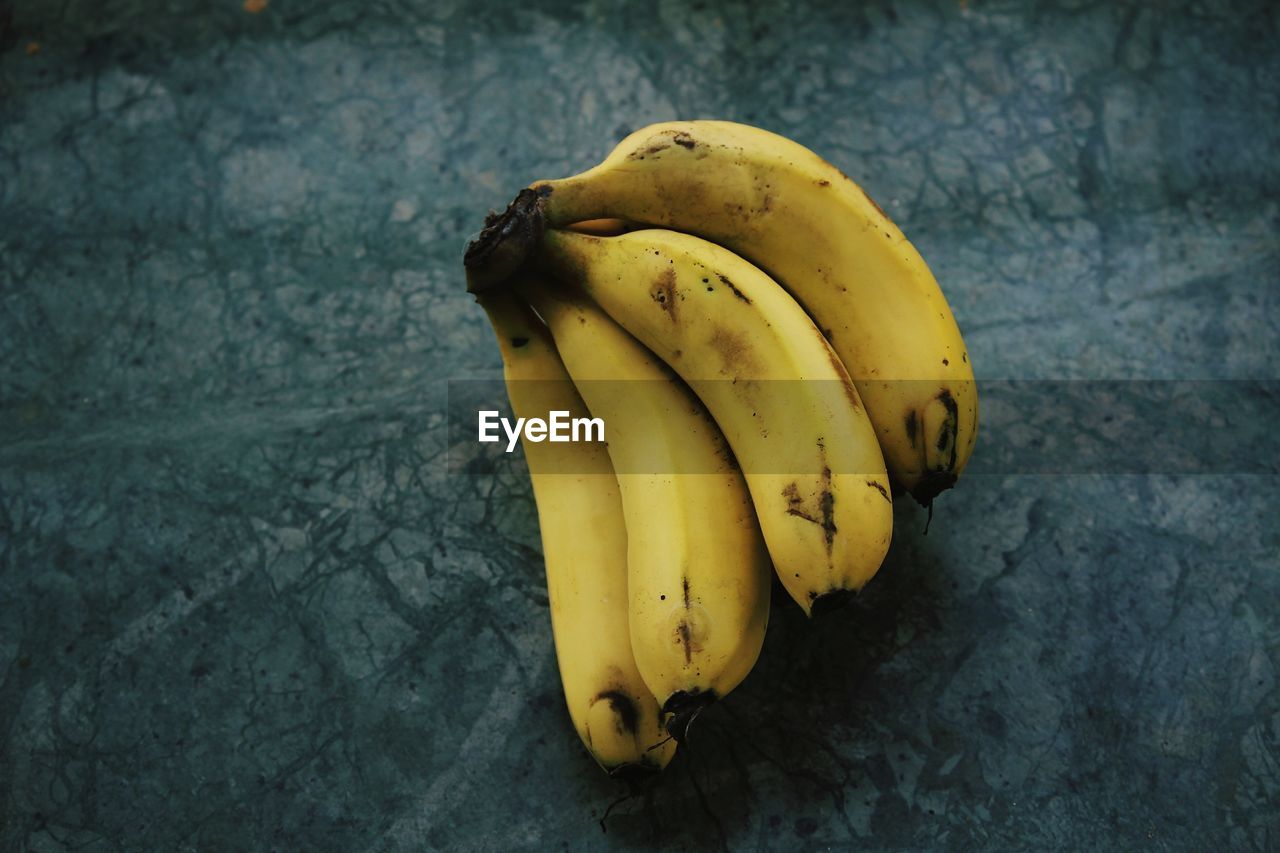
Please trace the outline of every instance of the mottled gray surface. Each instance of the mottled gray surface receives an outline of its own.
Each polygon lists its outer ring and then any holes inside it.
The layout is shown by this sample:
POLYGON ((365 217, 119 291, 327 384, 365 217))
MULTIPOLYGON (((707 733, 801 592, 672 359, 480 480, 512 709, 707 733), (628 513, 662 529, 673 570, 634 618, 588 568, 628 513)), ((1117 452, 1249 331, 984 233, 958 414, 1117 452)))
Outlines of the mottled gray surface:
POLYGON ((490 1, 276 0, 254 15, 235 0, 0 0, 0 850, 402 850, 637 846, 771 848, 1277 849, 1280 845, 1280 540, 1276 475, 972 476, 942 500, 927 539, 922 510, 901 502, 890 561, 847 616, 808 626, 793 606, 777 606, 760 666, 730 699, 702 716, 692 747, 645 797, 618 805, 603 836, 596 822, 619 793, 580 748, 558 695, 531 493, 520 461, 474 477, 445 471, 444 380, 493 374, 498 352, 460 277, 460 249, 483 215, 531 179, 569 174, 598 160, 625 130, 668 117, 726 116, 785 132, 821 152, 865 185, 914 240, 946 287, 981 378, 1279 379, 1280 31, 1274 4, 1104 3, 871 2, 860 11, 667 0, 620 9, 545 0, 517 13, 490 1))

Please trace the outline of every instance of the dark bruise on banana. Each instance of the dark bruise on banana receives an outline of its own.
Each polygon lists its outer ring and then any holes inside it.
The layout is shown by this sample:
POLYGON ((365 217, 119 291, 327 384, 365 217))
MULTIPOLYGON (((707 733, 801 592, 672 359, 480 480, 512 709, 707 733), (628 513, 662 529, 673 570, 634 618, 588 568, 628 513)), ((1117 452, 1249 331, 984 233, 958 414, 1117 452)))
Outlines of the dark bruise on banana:
POLYGON ((834 521, 835 496, 832 487, 832 471, 826 463, 826 451, 824 441, 819 438, 817 445, 823 464, 818 492, 816 494, 816 501, 808 501, 800 494, 798 482, 793 481, 781 491, 787 502, 787 513, 816 525, 822 528, 829 565, 832 557, 835 535, 839 531, 834 521))
POLYGON ((677 629, 678 641, 683 649, 686 665, 691 664, 694 652, 694 634, 691 615, 690 584, 687 576, 682 579, 682 593, 684 612, 681 616, 677 629))
MULTIPOLYGON (((595 696, 589 708, 602 701, 607 702, 612 712, 618 734, 634 736, 638 731, 639 712, 635 702, 629 695, 615 688, 602 691, 595 696)), ((590 733, 588 728, 588 738, 590 733)))
POLYGON ((644 147, 631 152, 627 159, 634 160, 642 160, 677 146, 692 151, 700 144, 688 133, 683 131, 667 130, 659 134, 660 138, 644 147))
MULTIPOLYGON (((823 531, 828 567, 833 580, 826 590, 809 589, 808 594, 811 616, 817 611, 829 611, 838 609, 853 592, 835 584, 834 543, 838 528, 835 522, 835 491, 832 486, 832 472, 826 461, 827 455, 824 441, 820 438, 816 443, 823 466, 817 492, 808 499, 801 495, 798 483, 794 480, 781 491, 787 502, 787 513, 820 527, 823 531)), ((876 489, 892 504, 892 500, 883 485, 873 479, 867 479, 867 485, 876 489)), ((800 572, 795 572, 795 577, 800 578, 800 572)))
MULTIPOLYGON (((728 287, 735 297, 744 302, 748 305, 752 305, 752 300, 739 290, 728 277, 721 273, 715 274, 719 280, 724 286, 728 287)), ((714 291, 712 287, 707 287, 708 292, 714 291)))
MULTIPOLYGON (((946 413, 931 435, 926 434, 926 414, 914 408, 907 410, 904 417, 905 431, 911 446, 919 451, 920 469, 923 473, 921 480, 911 491, 912 496, 922 505, 929 506, 937 495, 954 485, 957 478, 959 419, 958 407, 950 390, 943 388, 929 403, 930 408, 936 402, 946 413)), ((970 428, 976 430, 976 409, 972 417, 974 423, 970 428)))
POLYGON ((675 269, 667 269, 656 281, 651 292, 651 296, 654 301, 669 318, 673 322, 679 322, 678 314, 679 310, 678 304, 683 297, 677 292, 675 269))
MULTIPOLYGON (((617 735, 634 740, 640 739, 640 712, 636 699, 617 686, 613 686, 601 691, 593 697, 588 706, 588 712, 601 702, 607 703, 617 735)), ((629 776, 643 777, 658 771, 660 767, 646 756, 638 762, 627 762, 603 767, 612 777, 625 779, 629 776)), ((584 733, 588 748, 595 745, 589 722, 584 733)), ((645 744, 646 752, 656 746, 645 744)))

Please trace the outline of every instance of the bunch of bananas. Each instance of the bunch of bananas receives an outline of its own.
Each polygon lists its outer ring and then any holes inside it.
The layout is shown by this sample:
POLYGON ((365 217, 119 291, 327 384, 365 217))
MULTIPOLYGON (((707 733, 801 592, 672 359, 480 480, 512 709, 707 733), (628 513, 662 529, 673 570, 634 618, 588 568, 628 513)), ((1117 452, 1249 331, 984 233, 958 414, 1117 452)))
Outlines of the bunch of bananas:
POLYGON ((866 585, 886 556, 892 533, 892 497, 905 491, 927 506, 962 473, 975 443, 978 405, 971 364, 953 315, 923 259, 878 206, 848 176, 792 140, 755 128, 717 120, 655 124, 630 135, 598 166, 566 179, 538 182, 521 192, 503 214, 492 214, 466 252, 467 286, 487 312, 499 342, 511 405, 518 418, 558 411, 605 420, 607 444, 524 443, 540 519, 555 644, 569 712, 588 751, 610 773, 629 775, 666 766, 699 711, 740 684, 759 656, 770 607, 770 568, 806 614, 829 609, 866 585))

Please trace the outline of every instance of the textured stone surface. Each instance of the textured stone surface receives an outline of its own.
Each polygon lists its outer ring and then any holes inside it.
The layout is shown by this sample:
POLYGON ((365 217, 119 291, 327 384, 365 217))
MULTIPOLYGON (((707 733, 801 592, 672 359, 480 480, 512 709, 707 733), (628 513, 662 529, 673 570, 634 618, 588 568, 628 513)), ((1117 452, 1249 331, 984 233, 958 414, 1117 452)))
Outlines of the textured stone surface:
MULTIPOLYGON (((530 180, 575 172, 599 159, 624 132, 656 119, 713 116, 749 121, 797 137, 863 183, 914 240, 945 286, 983 379, 1279 379, 1280 29, 1273 4, 1014 2, 828 4, 650 3, 624 10, 602 3, 397 2, 0 0, 0 850, 402 850, 636 846, 1143 849, 1275 849, 1280 843, 1280 539, 1274 453, 1259 430, 1261 475, 975 475, 942 500, 927 538, 922 510, 901 502, 890 561, 848 614, 812 626, 779 601, 759 668, 731 698, 701 717, 692 747, 644 797, 617 805, 602 835, 597 822, 619 794, 580 748, 558 695, 532 495, 518 458, 476 477, 446 472, 445 379, 493 375, 498 353, 460 278, 460 248, 485 213, 530 180)), ((1199 439, 1180 419, 1161 429, 1199 439)))

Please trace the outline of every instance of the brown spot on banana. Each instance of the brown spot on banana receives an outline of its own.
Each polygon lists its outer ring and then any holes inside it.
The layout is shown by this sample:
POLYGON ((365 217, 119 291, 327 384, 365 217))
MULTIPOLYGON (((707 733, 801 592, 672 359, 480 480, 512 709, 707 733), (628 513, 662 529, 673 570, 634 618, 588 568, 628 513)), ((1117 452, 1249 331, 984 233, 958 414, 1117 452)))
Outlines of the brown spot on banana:
POLYGON ((799 492, 797 483, 792 482, 782 490, 782 494, 787 500, 788 505, 787 514, 798 517, 816 525, 821 523, 817 518, 804 510, 802 497, 799 492))
POLYGON ((818 444, 824 463, 815 506, 805 506, 805 501, 799 490, 798 483, 792 482, 781 491, 788 504, 787 513, 820 527, 823 531, 826 549, 829 559, 833 552, 834 538, 838 528, 834 521, 834 512, 835 498, 832 486, 832 473, 830 467, 825 464, 825 448, 823 442, 819 439, 818 444))
POLYGON ((667 130, 660 135, 671 138, 651 142, 644 147, 632 151, 627 158, 631 160, 642 160, 646 157, 656 154, 671 148, 673 144, 692 151, 698 143, 691 135, 683 131, 667 130))
POLYGON ((628 156, 628 160, 643 160, 648 156, 658 153, 670 147, 670 143, 662 141, 631 152, 628 156))
POLYGON ((834 493, 831 487, 831 473, 830 468, 824 466, 823 473, 823 486, 820 501, 822 516, 822 523, 827 551, 829 556, 833 549, 834 536, 837 531, 837 527, 834 522, 834 508, 835 500, 834 493))
POLYGON ((760 371, 753 354, 750 339, 726 326, 717 326, 711 334, 709 343, 720 354, 725 374, 729 376, 743 375, 747 376, 758 375, 760 371))
POLYGON ((946 455, 949 449, 949 460, 946 464, 945 470, 954 470, 956 464, 958 423, 958 407, 949 390, 943 389, 936 398, 942 405, 946 413, 945 417, 938 432, 935 444, 938 452, 946 455))
POLYGON ((749 305, 752 304, 752 300, 739 290, 728 277, 718 272, 716 277, 727 287, 731 290, 735 297, 749 305))
POLYGON ((651 289, 651 297, 667 314, 673 322, 678 322, 678 301, 676 287, 676 275, 674 269, 667 268, 658 278, 651 289))
POLYGON ((834 554, 834 537, 838 529, 834 521, 834 512, 835 498, 832 483, 832 473, 827 461, 827 455, 824 440, 820 437, 816 442, 823 465, 822 472, 820 504, 823 520, 822 525, 824 533, 829 568, 834 554))
POLYGON ((675 131, 673 138, 674 143, 689 150, 694 149, 698 143, 692 136, 685 132, 681 131, 675 131))
POLYGON ((636 734, 639 718, 639 712, 634 700, 623 691, 616 689, 608 689, 597 694, 592 701, 591 706, 601 701, 607 701, 617 723, 617 731, 621 734, 636 734))
POLYGON ((798 492, 798 483, 792 482, 783 489, 781 493, 787 499, 789 507, 797 506, 801 504, 802 500, 798 492))
POLYGON ((676 646, 686 665, 691 664, 694 656, 701 653, 706 649, 712 629, 710 617, 705 608, 697 604, 686 604, 682 607, 676 606, 669 615, 668 627, 671 632, 672 643, 676 646))
POLYGON ((692 651, 691 630, 688 621, 680 621, 678 628, 679 640, 682 645, 686 664, 691 663, 692 657, 692 651))

